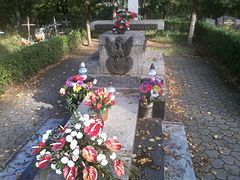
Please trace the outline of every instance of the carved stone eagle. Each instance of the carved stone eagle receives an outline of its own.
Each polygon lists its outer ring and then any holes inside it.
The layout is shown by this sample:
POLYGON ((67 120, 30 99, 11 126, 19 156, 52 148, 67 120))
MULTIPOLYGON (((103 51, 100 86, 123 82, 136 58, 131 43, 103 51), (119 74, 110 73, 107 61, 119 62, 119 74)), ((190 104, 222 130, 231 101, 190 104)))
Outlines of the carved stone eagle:
POLYGON ((118 36, 113 43, 107 36, 106 39, 106 43, 105 47, 107 52, 108 58, 106 61, 106 66, 109 72, 113 73, 114 74, 122 75, 125 74, 130 71, 133 65, 133 60, 130 56, 130 54, 133 44, 133 37, 129 37, 128 39, 124 41, 124 39, 120 36, 118 36))

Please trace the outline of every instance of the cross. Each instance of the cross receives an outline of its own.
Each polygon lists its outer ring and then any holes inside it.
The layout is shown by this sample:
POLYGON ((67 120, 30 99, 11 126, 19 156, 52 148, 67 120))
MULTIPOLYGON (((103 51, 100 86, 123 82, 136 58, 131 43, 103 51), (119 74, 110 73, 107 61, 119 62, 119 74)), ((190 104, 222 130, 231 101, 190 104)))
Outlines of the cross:
POLYGON ((138 0, 128 0, 128 10, 132 12, 134 12, 138 14, 139 3, 138 0))
POLYGON ((54 26, 55 31, 56 35, 58 33, 57 26, 60 26, 62 24, 57 24, 55 17, 53 17, 53 21, 54 23, 50 26, 54 26))
POLYGON ((66 27, 68 30, 68 24, 70 24, 70 20, 69 22, 67 19, 66 17, 64 21, 62 21, 63 25, 64 23, 66 27))
POLYGON ((29 16, 27 16, 27 24, 22 24, 22 26, 27 26, 28 30, 28 41, 30 41, 31 36, 30 32, 30 28, 31 26, 35 26, 35 24, 30 24, 29 16))

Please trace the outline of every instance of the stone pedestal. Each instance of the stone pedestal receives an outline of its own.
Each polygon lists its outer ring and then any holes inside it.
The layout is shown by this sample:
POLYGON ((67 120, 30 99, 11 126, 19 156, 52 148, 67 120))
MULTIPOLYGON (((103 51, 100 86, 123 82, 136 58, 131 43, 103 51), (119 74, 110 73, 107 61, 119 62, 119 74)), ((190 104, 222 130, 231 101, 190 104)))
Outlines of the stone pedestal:
POLYGON ((115 74, 117 73, 110 72, 108 68, 106 66, 109 61, 108 59, 111 58, 110 62, 115 61, 119 63, 118 67, 121 67, 121 62, 126 62, 131 61, 127 58, 131 57, 130 58, 132 61, 132 65, 129 71, 123 74, 130 75, 141 75, 143 72, 144 55, 145 41, 145 36, 144 31, 126 31, 125 34, 115 34, 109 31, 104 33, 99 36, 99 53, 100 69, 100 73, 105 74, 115 74))

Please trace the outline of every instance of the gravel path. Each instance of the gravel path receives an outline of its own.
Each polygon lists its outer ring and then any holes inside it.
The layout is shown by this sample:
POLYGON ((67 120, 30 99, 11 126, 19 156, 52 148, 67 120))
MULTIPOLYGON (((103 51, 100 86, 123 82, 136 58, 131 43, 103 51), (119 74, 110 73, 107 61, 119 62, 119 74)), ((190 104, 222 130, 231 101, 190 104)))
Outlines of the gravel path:
POLYGON ((196 174, 199 179, 217 179, 240 180, 240 94, 233 91, 233 90, 215 69, 206 59, 194 57, 165 57, 165 63, 167 70, 167 74, 166 79, 168 83, 169 93, 166 120, 181 120, 185 124, 191 149, 193 153, 192 157, 196 174))

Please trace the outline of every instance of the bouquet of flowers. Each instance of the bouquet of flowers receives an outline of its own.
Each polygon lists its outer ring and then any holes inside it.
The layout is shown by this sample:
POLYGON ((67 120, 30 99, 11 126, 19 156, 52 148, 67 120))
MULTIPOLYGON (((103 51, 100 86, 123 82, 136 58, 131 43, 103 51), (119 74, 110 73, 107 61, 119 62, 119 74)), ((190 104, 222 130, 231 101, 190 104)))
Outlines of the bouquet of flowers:
POLYGON ((140 88, 139 87, 142 96, 141 97, 142 102, 146 105, 156 100, 160 97, 164 95, 163 86, 164 86, 164 82, 158 78, 147 78, 141 83, 140 88))
POLYGON ((91 91, 88 94, 85 100, 85 104, 88 106, 90 106, 90 110, 94 111, 99 114, 102 114, 106 112, 111 106, 115 105, 115 96, 110 92, 108 92, 106 88, 98 88, 97 90, 91 91))
POLYGON ((68 110, 72 113, 78 108, 78 106, 83 100, 87 95, 88 91, 92 88, 93 84, 94 83, 90 82, 85 83, 84 81, 86 80, 87 76, 88 75, 76 75, 69 77, 65 83, 65 85, 60 89, 60 93, 63 97, 64 95, 67 102, 67 106, 68 110))
POLYGON ((102 132, 103 126, 103 120, 96 118, 91 119, 87 113, 86 115, 80 116, 73 122, 64 127, 60 127, 54 134, 50 129, 42 136, 42 140, 37 146, 33 147, 33 154, 35 154, 37 159, 36 166, 41 169, 45 169, 48 165, 58 174, 63 174, 64 178, 68 180, 74 180, 80 177, 81 179, 86 180, 95 180, 99 177, 104 177, 104 179, 113 179, 117 176, 120 177, 124 175, 125 171, 123 162, 118 158, 116 153, 122 148, 122 144, 118 140, 116 137, 107 138, 106 133, 102 132), (50 142, 48 146, 46 142, 50 142), (115 173, 114 175, 113 170, 115 173))
POLYGON ((118 10, 116 15, 116 19, 114 23, 113 32, 124 33, 125 31, 130 29, 130 25, 129 20, 133 19, 137 17, 139 17, 136 13, 132 12, 127 9, 123 10, 125 9, 121 9, 119 10, 118 10))

